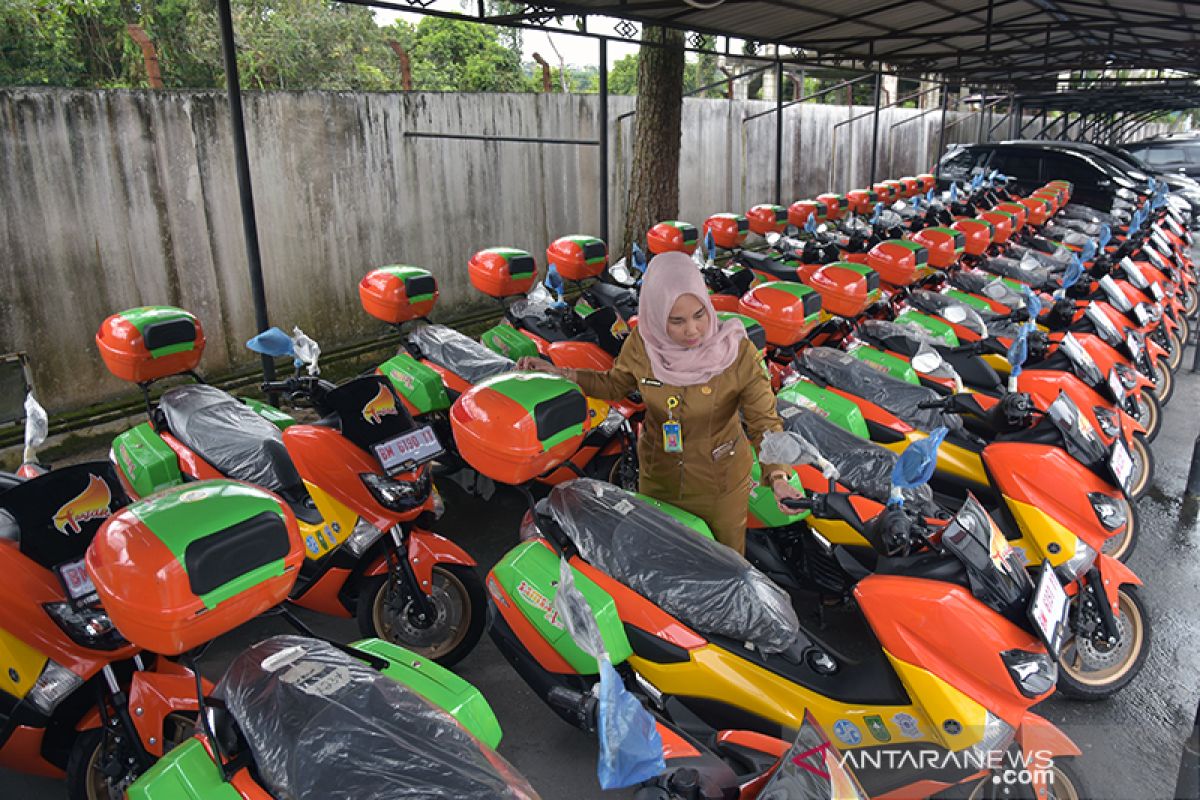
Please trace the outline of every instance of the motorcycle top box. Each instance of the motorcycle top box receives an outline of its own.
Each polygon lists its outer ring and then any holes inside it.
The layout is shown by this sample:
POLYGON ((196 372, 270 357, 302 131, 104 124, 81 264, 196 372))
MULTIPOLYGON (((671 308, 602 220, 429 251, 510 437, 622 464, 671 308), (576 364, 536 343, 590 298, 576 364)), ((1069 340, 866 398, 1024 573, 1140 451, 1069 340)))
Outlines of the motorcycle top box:
POLYGON ((608 255, 606 244, 599 238, 583 235, 569 235, 557 239, 548 246, 546 252, 546 264, 555 266, 563 280, 578 281, 598 277, 604 270, 607 265, 608 255))
POLYGON ((772 204, 760 204, 750 208, 746 214, 751 231, 763 236, 771 232, 782 233, 788 223, 788 211, 781 206, 772 204))
POLYGON ((86 569, 110 619, 127 639, 151 651, 166 654, 183 653, 286 600, 305 555, 294 514, 271 492, 233 481, 213 480, 187 483, 136 502, 110 517, 97 533, 86 555, 86 569))
POLYGON ((877 195, 872 191, 868 189, 858 189, 847 192, 847 198, 850 211, 857 214, 869 214, 877 200, 877 195))
POLYGON ((580 446, 592 423, 587 401, 578 386, 561 378, 542 373, 510 374, 484 380, 461 395, 450 410, 451 423, 459 453, 474 469, 496 481, 508 484, 522 484, 539 476, 568 459, 580 446))
POLYGON ((200 321, 187 311, 169 306, 144 306, 113 314, 103 321, 96 335, 95 340, 105 365, 114 376, 129 382, 142 383, 192 370, 197 366, 203 354, 205 339, 200 321))
POLYGON ((515 248, 498 247, 477 251, 470 259, 468 265, 469 280, 474 288, 494 298, 503 298, 524 294, 530 289, 537 278, 537 269, 535 260, 529 253, 515 248))
POLYGON ((367 313, 389 324, 399 324, 427 316, 435 305, 439 294, 438 284, 431 272, 419 267, 403 265, 389 265, 372 270, 363 277, 358 288, 362 306, 367 313))
POLYGON ((964 235, 964 250, 969 255, 983 255, 992 241, 992 226, 990 222, 978 219, 961 219, 954 222, 951 227, 964 235))
POLYGON ((1020 203, 1027 209, 1028 215, 1027 217, 1029 224, 1036 226, 1044 225, 1052 214, 1052 202, 1044 198, 1030 197, 1021 199, 1020 203))
POLYGON ((928 261, 934 268, 943 269, 954 264, 965 247, 966 236, 961 232, 950 228, 940 227, 931 227, 920 230, 912 235, 912 240, 925 247, 928 251, 928 261))
POLYGON ((899 179, 903 187, 903 192, 902 194, 904 198, 910 198, 918 194, 922 193, 922 182, 918 177, 906 176, 899 179))
POLYGON ((742 245, 745 241, 749 232, 749 222, 745 216, 731 213, 719 213, 711 216, 706 220, 703 226, 705 234, 711 233, 713 237, 713 243, 718 247, 726 249, 733 249, 742 245))
POLYGON ((1009 213, 1013 215, 1015 219, 1013 228, 1014 232, 1019 231, 1026 223, 1028 216, 1028 209, 1022 203, 1016 202, 1004 202, 996 205, 994 211, 1009 213))
POLYGON ((848 261, 840 261, 816 267, 804 281, 817 291, 822 297, 822 308, 832 314, 848 317, 854 317, 880 298, 880 276, 872 269, 862 264, 848 261))
POLYGON ((792 203, 787 212, 787 223, 798 228, 803 228, 810 217, 818 222, 826 220, 827 208, 824 203, 813 200, 800 200, 792 203))
POLYGON ((822 304, 821 295, 810 287, 790 281, 775 281, 761 284, 753 288, 739 299, 739 312, 755 320, 763 327, 768 345, 779 347, 790 347, 805 337, 819 321, 822 304))
POLYGON ((828 220, 834 220, 840 219, 848 209, 849 203, 848 196, 830 193, 818 195, 817 200, 825 203, 828 209, 828 220))
POLYGON ((647 245, 652 254, 657 255, 666 252, 676 251, 691 255, 699 242, 699 235, 697 229, 688 222, 677 220, 669 220, 658 223, 650 228, 647 234, 647 245))
POLYGON ((1007 242, 1015 230, 1016 226, 1015 215, 1008 211, 991 210, 980 212, 979 219, 989 222, 992 226, 992 238, 995 243, 1000 244, 1007 242))
POLYGON ((876 245, 867 253, 867 266, 876 271, 884 282, 893 286, 906 286, 915 282, 927 272, 929 255, 927 249, 918 243, 905 240, 887 240, 876 245))

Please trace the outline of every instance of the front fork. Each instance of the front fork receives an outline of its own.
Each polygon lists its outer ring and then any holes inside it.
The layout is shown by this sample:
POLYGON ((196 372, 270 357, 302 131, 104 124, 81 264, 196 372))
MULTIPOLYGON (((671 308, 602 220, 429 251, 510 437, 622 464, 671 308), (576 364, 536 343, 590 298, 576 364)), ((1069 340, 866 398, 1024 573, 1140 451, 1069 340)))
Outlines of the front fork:
POLYGON ((1085 580, 1080 582, 1076 602, 1073 606, 1070 623, 1075 635, 1098 641, 1106 641, 1110 646, 1117 643, 1120 632, 1112 606, 1104 589, 1104 584, 1098 569, 1094 566, 1085 574, 1085 580))
POLYGON ((410 602, 415 613, 415 621, 419 624, 428 624, 437 616, 429 597, 433 586, 422 586, 409 559, 409 553, 401 525, 397 524, 392 527, 389 532, 394 546, 388 556, 391 567, 388 572, 391 589, 398 596, 406 598, 410 602))
MULTIPOLYGON (((154 760, 143 744, 130 712, 129 699, 119 682, 111 665, 104 665, 101 672, 110 697, 105 698, 103 688, 97 688, 100 717, 106 737, 111 737, 115 747, 110 751, 102 746, 101 770, 113 785, 131 772, 139 775, 153 766, 154 760), (108 705, 112 705, 113 717, 108 714, 108 705)), ((135 666, 140 671, 145 669, 140 656, 135 656, 135 666)))

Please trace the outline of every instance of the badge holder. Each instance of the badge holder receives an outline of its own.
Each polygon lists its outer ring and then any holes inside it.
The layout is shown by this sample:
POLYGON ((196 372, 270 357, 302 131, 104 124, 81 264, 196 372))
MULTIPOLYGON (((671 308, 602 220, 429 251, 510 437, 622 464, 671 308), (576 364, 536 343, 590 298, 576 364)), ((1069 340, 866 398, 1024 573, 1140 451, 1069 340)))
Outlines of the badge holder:
POLYGON ((678 396, 670 396, 667 401, 668 420, 663 423, 663 450, 668 453, 681 453, 683 449, 682 440, 681 425, 675 418, 674 412, 680 403, 678 396))

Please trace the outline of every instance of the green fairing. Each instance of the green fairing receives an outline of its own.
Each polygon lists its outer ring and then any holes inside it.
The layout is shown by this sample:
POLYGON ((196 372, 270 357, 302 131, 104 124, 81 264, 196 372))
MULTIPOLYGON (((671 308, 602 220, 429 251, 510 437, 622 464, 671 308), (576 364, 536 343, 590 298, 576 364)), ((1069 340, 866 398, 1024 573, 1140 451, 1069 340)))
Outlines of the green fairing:
POLYGON ((927 332, 943 341, 947 346, 956 347, 960 345, 959 339, 951 326, 945 322, 929 315, 910 309, 897 316, 895 322, 901 324, 914 324, 924 328, 927 332))
POLYGON ((917 252, 924 249, 924 246, 912 241, 900 239, 891 239, 883 242, 880 244, 897 245, 903 247, 913 252, 917 252))
POLYGON ((806 380, 801 380, 782 389, 778 394, 778 400, 802 406, 819 414, 840 427, 862 438, 869 438, 869 430, 860 408, 848 399, 806 380))
MULTIPOLYGON (((779 509, 772 487, 760 485, 762 474, 761 466, 756 453, 752 466, 751 477, 754 487, 751 491, 748 504, 748 511, 769 528, 783 527, 806 518, 811 512, 805 511, 795 514, 786 514, 779 509)), ((803 495, 804 491, 798 476, 793 472, 787 482, 803 495)))
POLYGON ((920 385, 920 381, 910 363, 894 355, 865 346, 859 346, 847 351, 850 356, 869 364, 893 377, 914 385, 920 385))
MULTIPOLYGON (((552 605, 560 575, 559 556, 541 542, 529 541, 519 545, 507 553, 493 569, 493 574, 519 612, 527 619, 541 637, 580 675, 595 675, 599 669, 595 659, 576 645, 552 605)), ((587 601, 613 664, 624 662, 633 653, 613 598, 577 570, 572 569, 576 586, 587 601)), ((493 591, 493 599, 499 603, 508 602, 497 598, 493 591)))
MULTIPOLYGON (((278 499, 264 490, 227 480, 213 480, 187 484, 168 490, 132 505, 128 508, 175 556, 182 568, 186 571, 185 555, 189 544, 212 535, 219 535, 227 529, 264 512, 283 516, 278 499)), ((210 609, 268 578, 283 575, 285 561, 280 558, 236 577, 199 598, 210 609)))
POLYGON ((407 353, 401 353, 377 367, 377 373, 388 378, 396 392, 409 402, 419 415, 450 408, 451 403, 449 397, 438 373, 428 366, 418 361, 407 353))
POLYGON ((482 334, 480 340, 485 346, 497 353, 515 361, 525 356, 538 357, 539 353, 534 342, 511 326, 506 324, 498 324, 482 334))
MULTIPOLYGON (((511 262, 514 258, 531 257, 527 251, 514 248, 498 247, 496 248, 490 248, 485 252, 497 253, 504 257, 507 261, 511 262)), ((516 276, 521 276, 531 274, 536 267, 534 267, 528 271, 510 273, 516 276)), ((533 264, 531 258, 531 265, 533 264)))
POLYGON ((372 638, 353 643, 351 647, 371 654, 390 662, 381 671, 386 676, 408 687, 451 715, 478 739, 491 748, 496 748, 501 741, 502 731, 493 711, 482 694, 476 687, 439 664, 386 641, 372 638))
MULTIPOLYGON (((570 392, 581 392, 578 386, 562 378, 541 373, 507 374, 484 383, 493 390, 520 404, 532 418, 538 404, 554 396, 570 392)), ((548 450, 561 442, 584 433, 584 419, 578 423, 570 426, 542 441, 544 450, 548 450)))
POLYGON ((655 498, 638 493, 632 493, 634 497, 662 511, 684 525, 692 529, 704 537, 715 541, 715 538, 706 522, 699 517, 675 506, 655 498))
POLYGON ((575 312, 582 318, 585 318, 596 311, 587 301, 582 300, 577 301, 574 307, 575 312))
POLYGON ((256 413, 275 425, 281 430, 285 429, 296 423, 296 420, 289 415, 279 409, 264 402, 251 398, 239 398, 243 403, 249 407, 256 413))
POLYGON ((992 311, 992 306, 986 301, 976 296, 962 292, 958 290, 951 289, 944 292, 945 296, 953 298, 962 302, 970 306, 975 310, 988 312, 992 311))
POLYGON ((130 800, 240 800, 241 794, 223 779, 221 772, 201 741, 196 738, 191 738, 173 749, 128 787, 126 797, 130 800))
MULTIPOLYGON (((599 238, 584 235, 573 235, 564 237, 578 245, 582 249, 588 245, 597 242, 603 242, 599 238)), ((598 256, 584 261, 590 264, 600 263, 606 260, 607 256, 598 256)))
POLYGON ((137 497, 146 497, 157 491, 180 484, 183 480, 176 454, 161 438, 148 423, 142 423, 115 438, 112 447, 112 453, 118 469, 137 497))

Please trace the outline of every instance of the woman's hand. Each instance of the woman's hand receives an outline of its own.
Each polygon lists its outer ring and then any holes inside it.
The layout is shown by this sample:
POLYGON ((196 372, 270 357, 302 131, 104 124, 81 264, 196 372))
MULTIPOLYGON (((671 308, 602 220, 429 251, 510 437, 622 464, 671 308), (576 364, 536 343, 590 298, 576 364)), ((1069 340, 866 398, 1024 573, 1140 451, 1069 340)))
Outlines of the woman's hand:
POLYGON ((783 501, 788 500, 803 499, 805 495, 789 483, 786 477, 776 476, 772 482, 772 490, 778 506, 781 512, 790 516, 798 513, 796 509, 790 508, 784 505, 783 501))
POLYGON ((543 372, 565 378, 568 378, 566 371, 541 358, 525 356, 520 358, 516 363, 516 369, 520 371, 526 371, 543 372))

